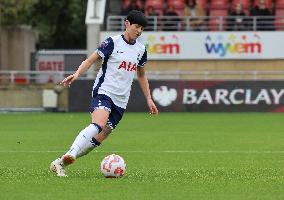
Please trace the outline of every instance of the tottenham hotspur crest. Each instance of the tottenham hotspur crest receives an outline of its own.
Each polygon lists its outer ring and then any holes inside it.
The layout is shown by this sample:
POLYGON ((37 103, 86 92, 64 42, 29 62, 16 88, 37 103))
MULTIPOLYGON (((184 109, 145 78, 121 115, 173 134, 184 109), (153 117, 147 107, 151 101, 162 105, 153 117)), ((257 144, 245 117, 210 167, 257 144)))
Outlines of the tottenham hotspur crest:
POLYGON ((108 40, 106 40, 102 42, 100 46, 100 48, 104 48, 109 44, 108 40))

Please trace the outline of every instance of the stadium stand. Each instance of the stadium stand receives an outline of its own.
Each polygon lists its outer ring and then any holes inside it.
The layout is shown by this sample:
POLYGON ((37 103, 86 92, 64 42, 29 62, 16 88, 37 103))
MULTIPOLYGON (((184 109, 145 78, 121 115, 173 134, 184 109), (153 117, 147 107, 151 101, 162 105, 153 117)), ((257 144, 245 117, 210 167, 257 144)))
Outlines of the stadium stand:
POLYGON ((185 30, 202 31, 206 30, 206 18, 207 16, 206 9, 199 4, 199 1, 192 0, 188 0, 187 2, 186 0, 186 5, 184 9, 183 16, 183 17, 187 17, 191 18, 188 20, 190 21, 184 20, 185 27, 185 30))
POLYGON ((126 15, 132 10, 139 10, 144 11, 144 6, 143 6, 141 1, 139 0, 125 0, 123 3, 122 9, 121 12, 122 15, 126 15))
POLYGON ((207 4, 208 4, 207 0, 196 0, 196 2, 202 9, 206 10, 207 8, 207 4))
POLYGON ((247 17, 249 13, 249 12, 248 8, 243 7, 243 4, 240 2, 236 2, 234 5, 234 2, 231 6, 228 19, 227 20, 227 25, 228 31, 244 31, 248 30, 248 22, 249 22, 247 17))
POLYGON ((173 6, 176 12, 179 16, 183 16, 183 14, 185 6, 185 1, 183 0, 168 0, 167 3, 168 6, 173 6))
POLYGON ((275 5, 276 9, 284 9, 284 0, 276 0, 276 1, 275 5))
POLYGON ((279 31, 283 31, 284 29, 284 8, 279 8, 279 9, 277 8, 275 12, 275 30, 279 31))
POLYGON ((225 20, 228 15, 228 13, 227 9, 211 9, 209 14, 210 16, 208 24, 208 30, 213 31, 219 31, 226 30, 226 20, 225 20))
POLYGON ((246 10, 250 10, 251 3, 250 0, 233 0, 232 3, 231 7, 235 7, 237 3, 238 5, 238 3, 242 4, 243 8, 246 10))
MULTIPOLYGON (((178 30, 183 31, 187 30, 192 31, 196 31, 209 30, 213 31, 218 30, 233 30, 231 29, 226 29, 227 26, 231 26, 231 23, 227 23, 233 18, 238 16, 230 15, 235 8, 237 4, 241 4, 246 15, 245 23, 248 25, 248 30, 262 31, 269 30, 269 31, 276 30, 283 30, 282 26, 283 18, 284 0, 133 0, 136 4, 137 9, 144 10, 145 14, 149 17, 151 27, 146 29, 148 31, 152 30, 157 31, 164 30, 163 21, 168 21, 173 18, 173 16, 169 17, 167 15, 169 7, 174 7, 175 11, 180 18, 181 24, 178 30), (200 15, 196 15, 196 10, 193 15, 189 14, 186 11, 190 2, 194 1, 198 7, 202 9, 204 14, 200 15), (202 28, 192 28, 191 24, 192 20, 196 20, 197 17, 204 21, 202 28), (263 10, 263 8, 259 8, 263 1, 270 12, 269 13, 263 10), (260 25, 258 25, 264 22, 260 27, 260 25)), ((123 0, 123 4, 121 9, 124 9, 131 4, 132 0, 123 0)), ((191 6, 189 10, 193 10, 191 6)))
POLYGON ((254 2, 253 6, 255 7, 260 5, 261 3, 259 2, 264 1, 266 6, 269 10, 271 10, 273 9, 273 4, 272 0, 254 0, 254 2))
POLYGON ((210 2, 210 10, 219 9, 217 10, 223 9, 227 9, 229 4, 228 1, 229 0, 214 0, 210 2))
POLYGON ((173 5, 175 9, 184 9, 185 5, 185 1, 183 0, 168 0, 168 5, 173 5))
POLYGON ((146 12, 150 9, 148 8, 151 7, 156 10, 159 14, 161 16, 162 16, 164 11, 163 8, 164 4, 164 0, 146 0, 145 3, 145 12, 146 16, 148 13, 146 12))

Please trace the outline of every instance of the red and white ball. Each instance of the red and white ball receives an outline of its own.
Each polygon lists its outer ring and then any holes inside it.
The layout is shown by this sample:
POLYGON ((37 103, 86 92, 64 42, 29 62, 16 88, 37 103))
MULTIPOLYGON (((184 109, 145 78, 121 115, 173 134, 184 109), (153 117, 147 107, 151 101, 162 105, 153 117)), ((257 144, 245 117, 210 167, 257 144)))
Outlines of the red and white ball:
POLYGON ((112 154, 107 156, 102 160, 101 165, 101 171, 105 177, 110 178, 118 178, 123 176, 126 170, 126 164, 124 160, 121 156, 114 154, 112 154))

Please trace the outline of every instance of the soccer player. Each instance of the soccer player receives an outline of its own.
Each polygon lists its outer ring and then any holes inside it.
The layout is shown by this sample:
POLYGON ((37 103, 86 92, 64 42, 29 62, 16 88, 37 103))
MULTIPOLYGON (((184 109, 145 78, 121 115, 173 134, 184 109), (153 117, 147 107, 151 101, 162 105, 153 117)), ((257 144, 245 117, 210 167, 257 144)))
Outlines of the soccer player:
POLYGON ((157 108, 152 99, 147 78, 145 74, 144 66, 147 60, 147 52, 145 46, 137 41, 147 24, 147 20, 142 12, 133 9, 128 15, 125 20, 125 31, 123 34, 107 38, 97 49, 92 55, 82 62, 75 73, 65 78, 61 83, 65 86, 69 86, 74 81, 92 65, 99 59, 103 59, 102 66, 98 73, 93 87, 91 105, 90 111, 92 120, 91 124, 81 131, 78 135, 68 151, 63 155, 55 160, 51 163, 50 170, 54 172, 61 177, 66 176, 64 168, 75 161, 78 158, 85 155, 103 142, 117 125, 122 117, 127 105, 134 76, 137 72, 137 79, 146 98, 150 114, 158 114, 157 108))

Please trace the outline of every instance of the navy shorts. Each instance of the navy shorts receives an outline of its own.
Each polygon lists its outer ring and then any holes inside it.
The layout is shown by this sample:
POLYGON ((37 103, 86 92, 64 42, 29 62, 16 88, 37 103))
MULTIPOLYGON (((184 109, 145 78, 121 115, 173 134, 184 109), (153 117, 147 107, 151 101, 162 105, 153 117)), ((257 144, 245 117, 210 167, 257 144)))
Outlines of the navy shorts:
POLYGON ((124 113, 125 109, 122 108, 115 105, 111 99, 111 98, 106 95, 102 94, 98 94, 92 98, 91 103, 90 111, 91 113, 97 109, 104 109, 110 113, 109 116, 107 123, 112 129, 116 129, 115 128, 119 122, 121 120, 124 113))

